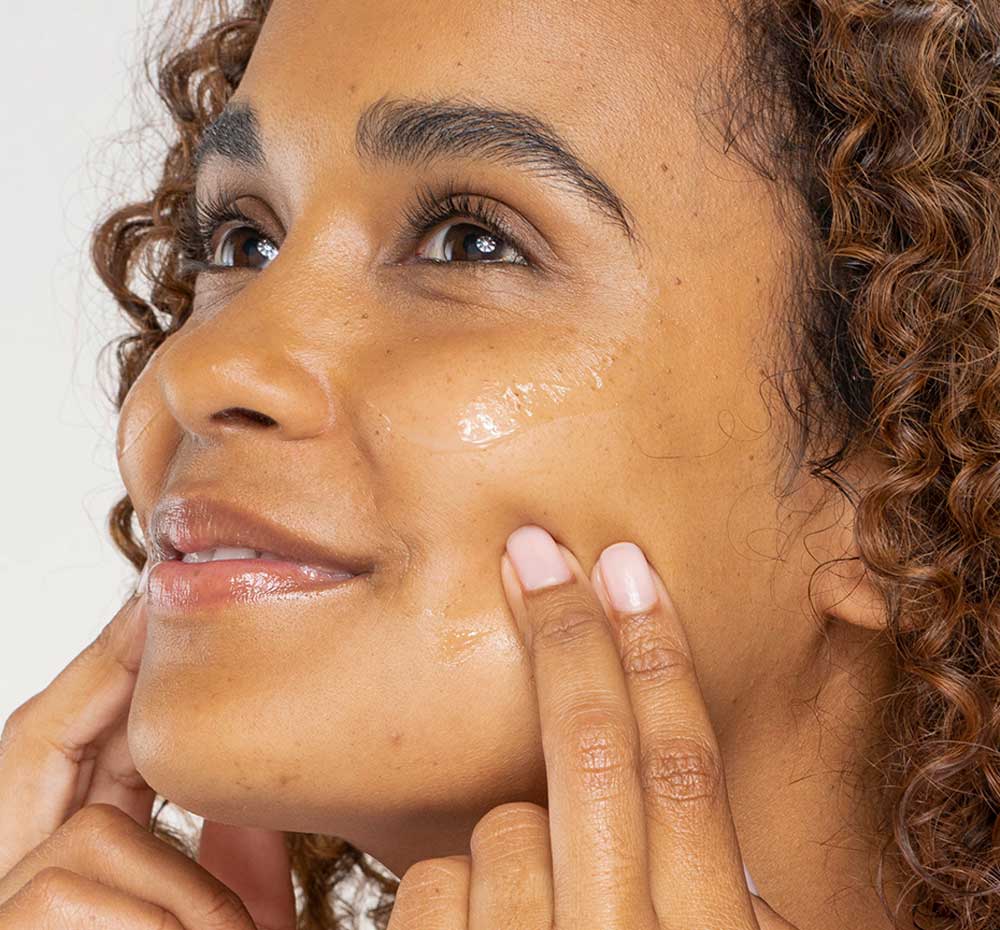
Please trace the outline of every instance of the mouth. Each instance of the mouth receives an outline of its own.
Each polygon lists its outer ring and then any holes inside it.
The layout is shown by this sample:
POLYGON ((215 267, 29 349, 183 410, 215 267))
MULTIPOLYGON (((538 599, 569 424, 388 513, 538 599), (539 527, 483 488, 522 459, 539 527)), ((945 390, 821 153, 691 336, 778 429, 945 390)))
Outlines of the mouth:
POLYGON ((269 517, 240 509, 237 505, 216 499, 175 498, 162 500, 150 517, 151 552, 139 584, 151 607, 174 611, 191 611, 237 603, 246 604, 273 598, 344 586, 368 576, 374 568, 370 560, 355 554, 335 553, 269 517))

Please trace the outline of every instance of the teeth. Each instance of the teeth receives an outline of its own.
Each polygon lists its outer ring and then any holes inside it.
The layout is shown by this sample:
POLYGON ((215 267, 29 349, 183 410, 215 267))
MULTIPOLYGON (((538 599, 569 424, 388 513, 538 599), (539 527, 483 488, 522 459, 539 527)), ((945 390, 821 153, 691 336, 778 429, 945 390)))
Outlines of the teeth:
POLYGON ((181 561, 191 563, 224 560, 249 559, 260 558, 262 554, 257 550, 241 547, 218 547, 208 550, 185 554, 181 561))

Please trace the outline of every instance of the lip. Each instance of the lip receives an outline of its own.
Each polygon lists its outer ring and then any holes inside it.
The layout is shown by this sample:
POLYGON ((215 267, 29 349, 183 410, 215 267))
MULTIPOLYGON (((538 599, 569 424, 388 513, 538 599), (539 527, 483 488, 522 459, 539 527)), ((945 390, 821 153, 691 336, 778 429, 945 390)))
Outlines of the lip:
POLYGON ((155 607, 190 610, 235 603, 250 603, 281 595, 346 586, 371 573, 373 566, 371 559, 359 554, 334 551, 291 530, 270 516, 249 512, 238 505, 219 498, 173 496, 162 499, 153 510, 149 523, 150 554, 146 583, 147 600, 155 607), (226 559, 209 562, 186 563, 180 560, 186 554, 222 546, 244 547, 272 553, 280 558, 226 559))

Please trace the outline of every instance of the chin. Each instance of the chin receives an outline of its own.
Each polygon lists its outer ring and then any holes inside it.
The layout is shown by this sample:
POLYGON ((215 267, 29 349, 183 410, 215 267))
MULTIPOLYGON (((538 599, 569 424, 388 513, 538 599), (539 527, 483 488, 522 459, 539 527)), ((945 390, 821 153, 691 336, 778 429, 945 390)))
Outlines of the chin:
POLYGON ((191 813, 219 822, 341 837, 378 858, 403 836, 422 836, 432 849, 439 829, 448 837, 447 855, 487 810, 504 802, 524 800, 545 804, 545 770, 532 693, 515 680, 504 683, 504 668, 486 663, 475 672, 466 665, 466 679, 456 667, 442 669, 443 678, 393 677, 397 690, 386 692, 385 681, 369 681, 369 691, 345 679, 336 694, 329 690, 337 679, 327 675, 325 694, 306 674, 293 695, 195 665, 180 666, 147 654, 137 679, 128 725, 129 747, 137 770, 156 792, 191 813), (492 685, 485 687, 486 672, 493 675, 492 685))

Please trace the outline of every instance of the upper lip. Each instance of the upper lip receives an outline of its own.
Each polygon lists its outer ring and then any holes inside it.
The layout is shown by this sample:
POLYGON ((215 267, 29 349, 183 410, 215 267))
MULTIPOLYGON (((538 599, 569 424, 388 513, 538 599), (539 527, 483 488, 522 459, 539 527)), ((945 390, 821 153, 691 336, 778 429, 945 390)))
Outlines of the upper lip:
POLYGON ((362 556, 335 552, 287 528, 275 519, 245 510, 235 503, 218 498, 171 496, 160 499, 150 515, 149 526, 150 558, 154 562, 180 558, 185 554, 224 546, 249 548, 276 553, 291 561, 336 572, 366 573, 372 570, 371 561, 362 556))

